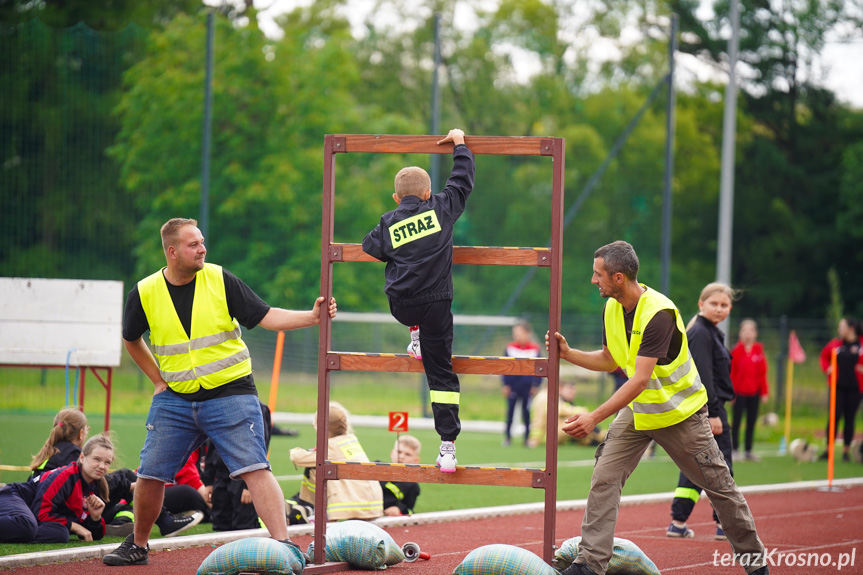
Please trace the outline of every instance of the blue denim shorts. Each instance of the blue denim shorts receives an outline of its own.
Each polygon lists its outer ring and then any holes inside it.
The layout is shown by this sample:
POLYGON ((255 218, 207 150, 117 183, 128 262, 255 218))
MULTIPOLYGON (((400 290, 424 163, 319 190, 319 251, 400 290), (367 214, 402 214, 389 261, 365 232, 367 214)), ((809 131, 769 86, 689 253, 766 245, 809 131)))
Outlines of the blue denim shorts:
POLYGON ((144 446, 141 452, 141 462, 138 472, 139 477, 172 482, 193 451, 199 447, 207 438, 211 439, 233 478, 248 472, 270 468, 266 453, 264 424, 258 397, 254 395, 235 395, 198 402, 190 402, 167 390, 153 397, 146 424, 147 432, 144 446))

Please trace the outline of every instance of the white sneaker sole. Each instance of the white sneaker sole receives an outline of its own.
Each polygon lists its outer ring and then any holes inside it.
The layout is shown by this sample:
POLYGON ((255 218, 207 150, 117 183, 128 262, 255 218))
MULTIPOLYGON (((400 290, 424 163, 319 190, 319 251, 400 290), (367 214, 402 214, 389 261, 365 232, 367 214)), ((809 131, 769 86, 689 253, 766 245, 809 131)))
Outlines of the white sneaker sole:
POLYGON ((186 531, 192 528, 201 522, 204 517, 204 514, 198 511, 197 511, 189 515, 194 519, 188 523, 188 524, 173 532, 162 536, 164 538, 169 538, 177 536, 186 531))

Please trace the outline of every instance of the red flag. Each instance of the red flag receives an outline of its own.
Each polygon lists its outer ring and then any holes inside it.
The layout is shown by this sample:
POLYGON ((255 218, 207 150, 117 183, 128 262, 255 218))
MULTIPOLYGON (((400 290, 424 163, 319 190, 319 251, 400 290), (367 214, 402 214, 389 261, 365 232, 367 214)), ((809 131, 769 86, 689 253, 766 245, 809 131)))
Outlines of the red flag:
POLYGON ((794 330, 791 330, 789 337, 789 359, 795 363, 803 363, 806 359, 806 355, 798 339, 794 330))

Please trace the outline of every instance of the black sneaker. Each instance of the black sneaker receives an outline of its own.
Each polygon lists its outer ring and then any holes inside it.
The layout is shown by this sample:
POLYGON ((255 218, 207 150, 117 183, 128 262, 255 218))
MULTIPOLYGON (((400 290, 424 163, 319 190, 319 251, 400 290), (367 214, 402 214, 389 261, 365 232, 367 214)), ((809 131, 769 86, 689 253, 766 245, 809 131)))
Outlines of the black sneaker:
POLYGON ((164 527, 165 528, 160 527, 160 532, 163 537, 174 537, 200 523, 204 516, 203 512, 195 511, 188 515, 177 515, 172 517, 172 522, 164 527))
POLYGON ((749 575, 769 575, 769 570, 767 566, 766 565, 750 573, 749 575))
POLYGON ((596 575, 591 569, 584 564, 577 563, 573 563, 559 574, 561 575, 596 575))
POLYGON ((148 565, 149 560, 149 545, 142 547, 134 543, 134 534, 130 534, 120 546, 112 552, 102 557, 104 564, 112 566, 148 565))

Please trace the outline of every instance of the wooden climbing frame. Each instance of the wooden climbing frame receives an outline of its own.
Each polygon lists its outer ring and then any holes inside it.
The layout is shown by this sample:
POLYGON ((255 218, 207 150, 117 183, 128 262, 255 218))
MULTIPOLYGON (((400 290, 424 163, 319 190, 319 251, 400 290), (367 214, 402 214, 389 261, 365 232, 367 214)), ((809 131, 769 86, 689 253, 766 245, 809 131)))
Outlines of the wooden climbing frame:
MULTIPOLYGON (((459 466, 454 474, 443 474, 432 465, 339 462, 327 461, 330 390, 330 372, 342 370, 405 372, 422 372, 422 364, 405 354, 335 352, 331 350, 331 322, 325 304, 321 308, 318 369, 317 443, 313 572, 331 572, 341 567, 325 563, 326 499, 326 481, 341 479, 357 479, 459 484, 520 486, 545 489, 543 559, 551 564, 554 551, 557 478, 558 392, 559 386, 559 351, 556 338, 550 338, 549 358, 528 359, 497 357, 453 356, 453 368, 456 373, 533 375, 547 378, 548 396, 545 468, 541 469, 498 468, 459 466)), ((548 329, 553 333, 560 330, 561 303, 565 141, 561 138, 522 137, 469 137, 465 141, 475 155, 521 155, 548 156, 552 158, 551 246, 538 248, 494 247, 453 247, 454 264, 481 265, 537 266, 550 268, 549 311, 548 329)), ((353 135, 326 135, 324 158, 321 278, 321 292, 328 300, 333 294, 332 267, 335 262, 371 262, 378 261, 363 252, 360 245, 334 243, 335 165, 337 153, 360 153, 451 154, 453 145, 438 145, 441 136, 353 135)))

